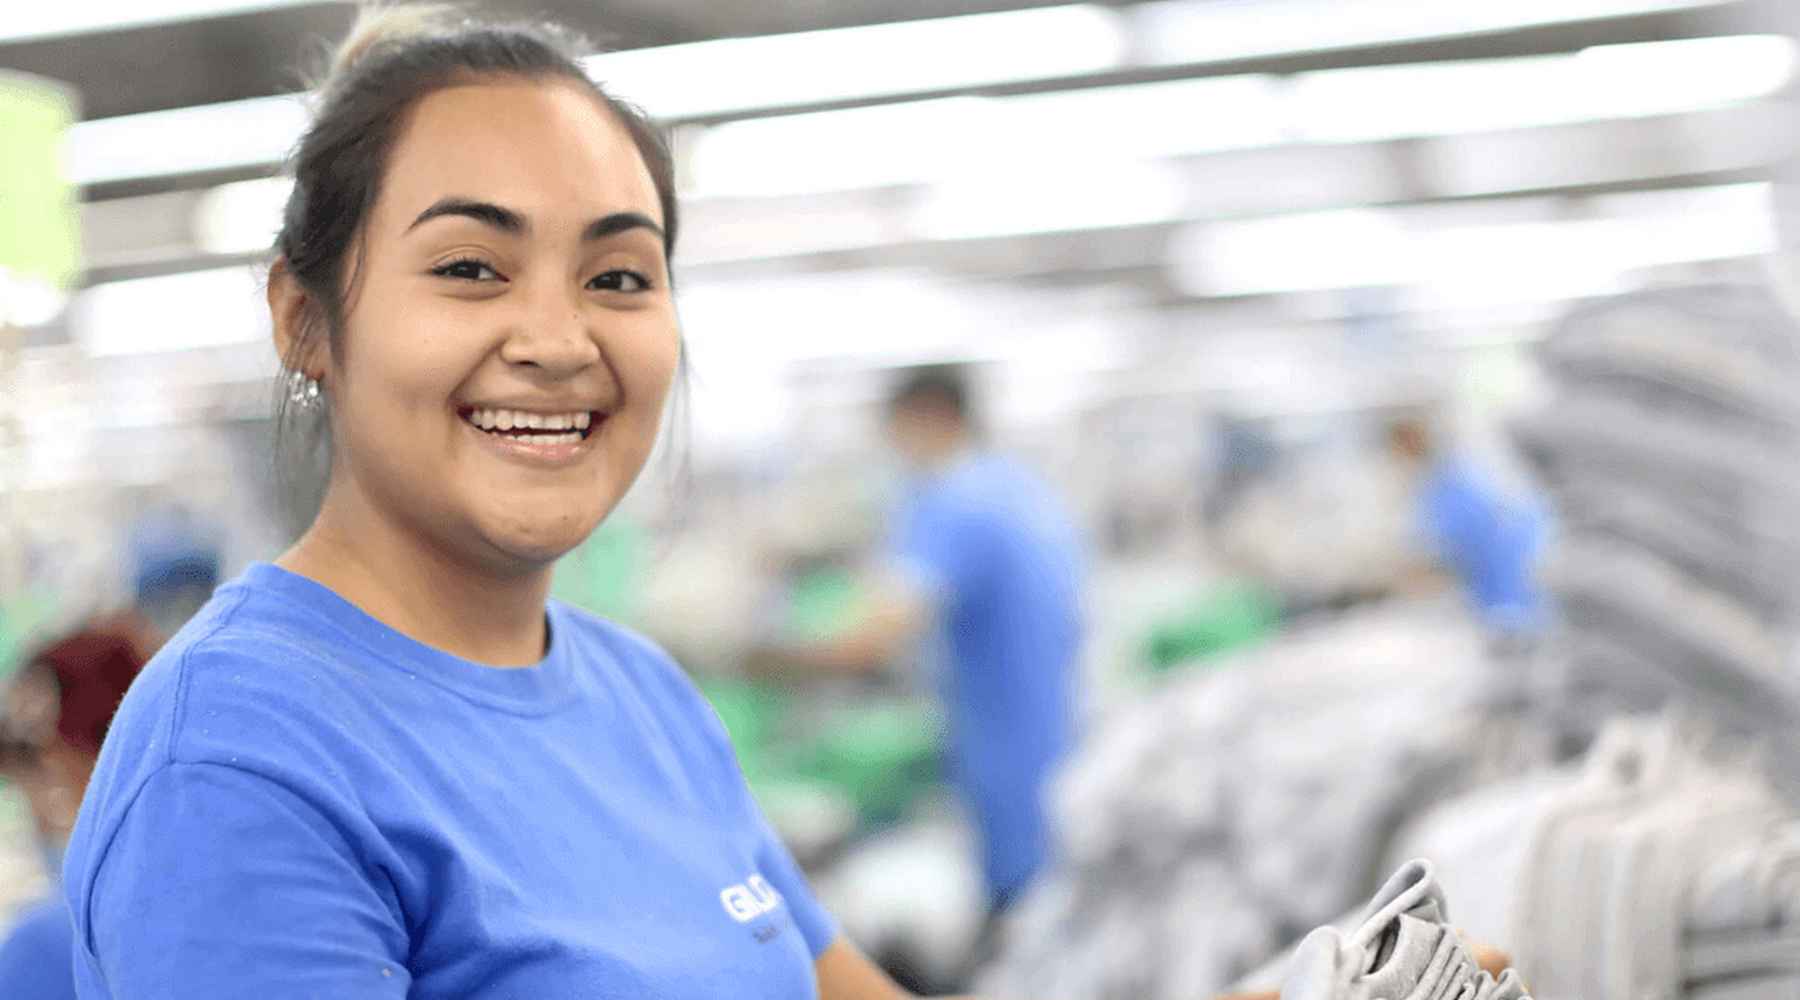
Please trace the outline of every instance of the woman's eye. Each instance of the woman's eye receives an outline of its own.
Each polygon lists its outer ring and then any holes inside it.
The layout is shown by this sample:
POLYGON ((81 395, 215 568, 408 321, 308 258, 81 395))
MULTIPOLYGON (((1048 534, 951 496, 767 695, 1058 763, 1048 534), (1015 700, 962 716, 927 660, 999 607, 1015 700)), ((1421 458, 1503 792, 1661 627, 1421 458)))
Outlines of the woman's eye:
POLYGON ((633 292, 647 291, 650 287, 650 282, 645 276, 637 272, 628 270, 611 270, 598 275, 589 282, 589 287, 598 290, 633 292))
POLYGON ((481 261, 473 259, 464 259, 447 263, 433 268, 432 273, 438 276, 467 281, 486 281, 503 280, 493 268, 481 261))

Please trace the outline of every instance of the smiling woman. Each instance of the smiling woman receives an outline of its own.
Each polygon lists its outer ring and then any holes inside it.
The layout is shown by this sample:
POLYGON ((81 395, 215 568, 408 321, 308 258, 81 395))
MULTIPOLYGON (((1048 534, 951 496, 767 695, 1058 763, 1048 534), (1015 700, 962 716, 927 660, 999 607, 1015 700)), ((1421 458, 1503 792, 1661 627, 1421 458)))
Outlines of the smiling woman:
POLYGON ((331 475, 319 516, 290 551, 231 582, 146 668, 110 731, 68 850, 65 889, 76 924, 76 970, 82 997, 718 997, 892 998, 900 991, 842 940, 750 798, 721 725, 675 665, 643 638, 547 599, 553 565, 612 512, 648 459, 682 352, 669 263, 678 223, 669 153, 652 124, 582 74, 579 42, 550 27, 475 23, 434 9, 411 7, 367 17, 337 59, 294 160, 295 184, 267 284, 274 336, 300 403, 329 421, 331 475))

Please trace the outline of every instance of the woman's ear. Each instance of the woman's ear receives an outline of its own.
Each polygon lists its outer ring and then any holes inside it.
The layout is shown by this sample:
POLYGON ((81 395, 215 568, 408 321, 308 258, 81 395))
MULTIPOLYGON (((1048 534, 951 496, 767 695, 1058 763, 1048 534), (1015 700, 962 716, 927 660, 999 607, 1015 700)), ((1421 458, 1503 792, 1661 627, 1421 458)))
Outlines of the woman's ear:
POLYGON ((282 364, 318 379, 323 373, 328 357, 329 346, 317 341, 309 342, 308 332, 320 318, 317 304, 292 272, 284 256, 276 259, 270 270, 266 292, 272 323, 274 345, 282 364), (297 356, 296 351, 305 352, 297 356))

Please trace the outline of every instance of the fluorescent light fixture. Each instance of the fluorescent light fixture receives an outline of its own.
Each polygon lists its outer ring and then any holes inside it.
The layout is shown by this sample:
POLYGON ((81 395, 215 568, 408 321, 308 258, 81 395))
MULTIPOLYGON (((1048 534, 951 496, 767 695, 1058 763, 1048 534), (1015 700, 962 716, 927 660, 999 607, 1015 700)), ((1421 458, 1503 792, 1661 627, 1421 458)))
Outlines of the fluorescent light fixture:
POLYGON ((1285 81, 1266 75, 1218 77, 1001 98, 958 98, 727 123, 701 132, 692 146, 689 193, 701 196, 768 196, 940 181, 975 173, 1010 173, 1026 184, 1039 173, 1055 174, 1071 161, 1138 161, 1304 142, 1351 142, 1533 127, 1694 111, 1768 97, 1792 79, 1800 59, 1792 39, 1761 34, 1601 47, 1569 55, 1321 71, 1296 75, 1285 81))
POLYGON ((1181 218, 1186 202, 1186 178, 1175 165, 1157 161, 1084 163, 1071 161, 1046 165, 1046 169, 1020 175, 1008 173, 958 179, 931 189, 924 197, 913 218, 912 228, 921 239, 942 240, 1085 230, 1159 223, 1181 218))
POLYGON ((1102 5, 1076 5, 917 20, 850 28, 710 41, 605 54, 588 59, 588 70, 615 94, 638 103, 656 117, 672 118, 907 93, 920 93, 1003 82, 1051 78, 1110 70, 1124 65, 1131 45, 1119 13, 1102 5))
POLYGON ((1058 171, 1071 162, 1130 161, 1279 144, 1285 136, 1279 83, 1270 77, 1251 76, 1178 81, 1004 98, 965 97, 727 123, 701 132, 693 144, 689 167, 690 193, 701 196, 767 196, 929 182, 970 175, 1008 173, 1020 178, 1058 171))
POLYGON ((139 0, 80 0, 73 3, 22 3, 11 5, 5 18, 0 20, 0 43, 133 27, 150 24, 223 16, 267 9, 317 4, 322 0, 157 0, 152 4, 139 0))
POLYGON ((75 124, 69 133, 68 166, 71 182, 82 185, 232 168, 266 166, 280 163, 298 141, 308 122, 303 95, 283 95, 86 121, 75 124))
POLYGON ((1376 141, 1409 136, 1444 135, 1693 112, 1773 95, 1792 79, 1799 59, 1794 41, 1784 36, 1750 35, 1596 47, 1569 55, 1336 70, 1297 75, 1290 96, 1296 138, 1318 142, 1376 141))
MULTIPOLYGON (((699 132, 689 166, 689 194, 763 196, 929 182, 968 172, 972 165, 1029 171, 1073 157, 1137 160, 1304 142, 1368 141, 1686 112, 1768 97, 1793 79, 1799 59, 1793 40, 1770 34, 1599 47, 1572 55, 1321 71, 1282 77, 1243 75, 1000 98, 961 97, 732 122, 699 132)), ((1081 5, 623 52, 594 58, 594 72, 620 92, 668 118, 1057 75, 1124 64, 1115 10, 1081 5)), ((302 94, 81 122, 69 134, 70 179, 80 184, 279 164, 307 125, 302 94)))
POLYGON ((1353 209, 1217 224, 1185 232, 1172 254, 1179 263, 1178 284, 1202 295, 1219 296, 1401 284, 1417 265, 1416 255, 1396 214, 1376 209, 1353 209))
POLYGON ((1494 203, 1494 222, 1471 221, 1469 204, 1447 208, 1375 209, 1310 214, 1198 226, 1179 234, 1172 246, 1170 269, 1178 286, 1203 296, 1266 294, 1382 286, 1420 287, 1431 300, 1461 304, 1564 298, 1606 291, 1628 273, 1655 266, 1763 255, 1778 249, 1771 185, 1758 183, 1615 196, 1595 200, 1593 217, 1559 220, 1527 219, 1516 204, 1494 203))
POLYGON ((156 353, 259 341, 272 335, 268 309, 252 267, 245 266, 206 270, 96 285, 78 294, 72 308, 71 323, 75 340, 92 356, 156 353))
POLYGON ((973 325, 988 326, 999 311, 986 308, 991 302, 928 271, 881 269, 823 274, 795 274, 698 282, 684 289, 681 298, 683 326, 702 383, 708 371, 730 373, 780 369, 795 362, 824 358, 906 358, 958 346, 973 325))
POLYGON ((195 244, 203 251, 212 254, 240 254, 269 250, 282 224, 283 211, 293 187, 293 179, 286 177, 272 177, 221 185, 204 193, 195 207, 193 222, 195 244))
POLYGON ((1202 63, 1479 35, 1528 28, 1658 13, 1726 7, 1732 0, 1509 0, 1505 3, 1447 2, 1440 0, 1254 0, 1162 0, 1128 8, 1133 34, 1142 47, 1140 58, 1152 64, 1202 63))

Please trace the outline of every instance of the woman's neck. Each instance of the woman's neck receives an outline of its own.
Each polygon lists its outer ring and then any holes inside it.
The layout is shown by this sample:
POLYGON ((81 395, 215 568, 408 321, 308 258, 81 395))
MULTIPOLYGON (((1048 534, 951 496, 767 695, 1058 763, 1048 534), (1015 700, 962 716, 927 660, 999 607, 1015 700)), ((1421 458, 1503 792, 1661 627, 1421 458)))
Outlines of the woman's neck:
POLYGON ((544 656, 548 639, 545 612, 552 567, 511 575, 480 571, 418 534, 379 515, 350 490, 329 489, 318 518, 295 545, 275 561, 277 565, 322 584, 379 621, 417 641, 474 662, 497 666, 522 666, 536 663, 544 656))

